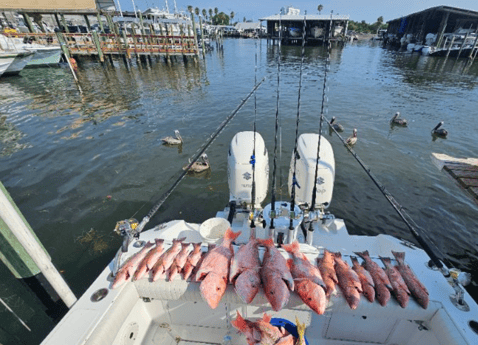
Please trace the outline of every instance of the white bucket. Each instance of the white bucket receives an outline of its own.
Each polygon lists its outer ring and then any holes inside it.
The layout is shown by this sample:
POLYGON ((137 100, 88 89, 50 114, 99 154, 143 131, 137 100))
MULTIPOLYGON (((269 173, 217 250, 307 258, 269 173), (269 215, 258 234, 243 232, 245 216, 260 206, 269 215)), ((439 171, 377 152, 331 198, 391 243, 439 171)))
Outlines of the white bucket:
POLYGON ((215 242, 222 238, 227 230, 231 225, 226 219, 222 218, 214 217, 216 218, 211 218, 203 222, 200 226, 199 231, 202 237, 208 242, 215 242))

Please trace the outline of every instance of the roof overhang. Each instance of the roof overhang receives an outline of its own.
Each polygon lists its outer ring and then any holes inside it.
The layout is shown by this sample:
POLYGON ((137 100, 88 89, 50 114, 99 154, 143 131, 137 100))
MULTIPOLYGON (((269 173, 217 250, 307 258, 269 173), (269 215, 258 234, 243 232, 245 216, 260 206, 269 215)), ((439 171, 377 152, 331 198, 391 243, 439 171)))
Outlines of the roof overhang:
POLYGON ((299 15, 274 15, 259 19, 261 21, 280 21, 278 20, 285 21, 304 21, 304 16, 306 20, 306 21, 310 21, 314 20, 319 21, 340 20, 349 20, 350 16, 348 15, 307 15, 303 16, 299 15))
POLYGON ((393 22, 405 18, 412 16, 426 13, 432 11, 439 11, 452 13, 457 14, 470 16, 478 18, 478 12, 473 10, 464 9, 448 6, 437 6, 435 7, 429 8, 418 12, 412 13, 411 14, 387 21, 387 23, 393 22))

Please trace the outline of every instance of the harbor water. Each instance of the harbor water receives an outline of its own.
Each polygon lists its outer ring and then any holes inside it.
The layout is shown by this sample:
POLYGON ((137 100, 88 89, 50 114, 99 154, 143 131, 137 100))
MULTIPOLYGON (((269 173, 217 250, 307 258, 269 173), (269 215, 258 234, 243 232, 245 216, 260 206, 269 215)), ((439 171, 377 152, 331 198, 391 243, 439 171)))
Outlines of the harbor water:
MULTIPOLYGON (((87 60, 79 60, 78 76, 83 93, 79 93, 67 67, 24 70, 19 77, 0 78, 0 117, 6 116, 6 121, 0 125, 0 178, 78 298, 110 261, 121 244, 121 238, 112 231, 117 221, 132 217, 140 220, 180 174, 182 168, 225 118, 232 113, 254 86, 255 78, 268 77, 257 92, 256 105, 252 97, 207 151, 212 167, 211 172, 197 177, 187 176, 174 191, 151 221, 150 226, 178 218, 199 223, 213 216, 228 203, 227 156, 229 144, 235 133, 253 129, 254 119, 270 153, 271 165, 274 146, 274 119, 276 111, 278 46, 267 45, 265 40, 227 39, 223 51, 214 50, 198 63, 175 61, 170 65, 154 59, 151 66, 134 64, 129 71, 120 59, 113 66, 87 60), (182 147, 168 147, 161 144, 161 138, 173 134, 177 128, 184 140, 182 147), (254 67, 257 54, 257 74, 254 67)), ((358 141, 354 149, 375 175, 425 232, 447 263, 473 274, 473 283, 467 288, 476 300, 478 276, 478 205, 448 176, 432 165, 431 152, 444 153, 457 157, 478 157, 478 126, 476 101, 478 97, 478 63, 468 67, 464 59, 433 58, 388 50, 375 43, 363 41, 332 48, 326 107, 328 119, 334 116, 345 128, 344 137, 350 136, 354 127, 358 132, 358 141), (397 110, 410 122, 408 128, 390 127, 390 119, 397 110), (430 131, 442 120, 449 134, 447 139, 433 138, 430 131)), ((380 192, 336 137, 324 127, 323 133, 334 147, 336 163, 335 187, 330 210, 336 217, 344 219, 350 233, 361 235, 389 234, 416 243, 404 224, 380 192)), ((55 325, 34 297, 1 263, 0 296, 33 331, 27 332, 13 315, 0 305, 0 344, 38 344, 55 325)), ((278 199, 288 200, 286 180, 295 137, 301 47, 281 47, 280 97, 279 111, 281 134, 278 176, 278 199)), ((299 132, 318 132, 326 52, 323 47, 307 47, 303 69, 299 132)))

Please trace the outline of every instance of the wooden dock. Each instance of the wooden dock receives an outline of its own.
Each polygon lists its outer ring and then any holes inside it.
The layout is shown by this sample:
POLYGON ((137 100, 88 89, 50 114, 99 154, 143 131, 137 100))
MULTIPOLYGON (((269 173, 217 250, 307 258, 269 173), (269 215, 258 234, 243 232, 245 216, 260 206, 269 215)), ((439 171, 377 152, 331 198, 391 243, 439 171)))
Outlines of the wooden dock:
POLYGON ((478 203, 478 158, 457 158, 444 154, 432 153, 432 160, 439 170, 443 170, 453 178, 459 185, 463 189, 478 203))
POLYGON ((196 37, 191 34, 191 30, 186 34, 177 35, 165 34, 169 31, 166 28, 164 34, 126 34, 126 32, 109 34, 93 32, 89 33, 17 33, 10 36, 21 38, 26 42, 28 41, 46 45, 61 45, 67 48, 68 54, 73 57, 84 56, 97 56, 103 62, 105 57, 120 56, 130 59, 134 56, 138 58, 157 56, 162 56, 169 60, 170 56, 181 56, 184 58, 191 57, 196 58, 199 52, 196 37))

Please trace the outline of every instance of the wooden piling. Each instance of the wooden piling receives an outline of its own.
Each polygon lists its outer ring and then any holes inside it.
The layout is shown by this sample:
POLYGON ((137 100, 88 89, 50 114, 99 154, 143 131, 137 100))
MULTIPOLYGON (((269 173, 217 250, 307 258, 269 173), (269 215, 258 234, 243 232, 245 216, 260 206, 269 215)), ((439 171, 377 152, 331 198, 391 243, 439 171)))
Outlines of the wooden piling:
POLYGON ((97 15, 97 20, 102 34, 103 33, 105 32, 104 29, 103 24, 101 18, 100 12, 98 10, 97 15))
POLYGON ((202 44, 202 51, 203 57, 205 56, 205 52, 204 39, 204 35, 202 21, 201 17, 199 17, 200 21, 201 40, 202 44))
POLYGON ((449 55, 455 39, 455 36, 453 36, 447 51, 446 57, 447 59, 449 55))
MULTIPOLYGON (((471 50, 469 55, 468 56, 469 59, 472 59, 472 56, 476 47, 477 47, 478 39, 478 35, 477 35, 474 41, 474 43, 471 50)), ((475 55, 476 57, 476 52, 475 55)), ((474 58, 473 59, 474 61, 474 58)))
POLYGON ((439 34, 436 47, 440 47, 443 37, 443 35, 447 26, 449 16, 450 12, 447 12, 445 16, 446 17, 443 17, 438 30, 439 34))
POLYGON ((69 29, 66 23, 66 21, 63 13, 60 13, 60 17, 63 28, 65 33, 69 33, 69 29))
POLYGON ((92 34, 92 38, 97 50, 98 56, 101 62, 103 63, 104 61, 104 55, 102 49, 100 40, 97 32, 93 30, 92 34))
POLYGON ((28 14, 29 13, 22 13, 23 18, 25 19, 25 23, 26 23, 28 28, 31 34, 32 33, 36 33, 36 31, 31 21, 31 19, 28 14))

